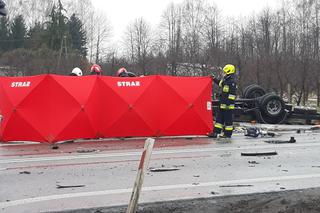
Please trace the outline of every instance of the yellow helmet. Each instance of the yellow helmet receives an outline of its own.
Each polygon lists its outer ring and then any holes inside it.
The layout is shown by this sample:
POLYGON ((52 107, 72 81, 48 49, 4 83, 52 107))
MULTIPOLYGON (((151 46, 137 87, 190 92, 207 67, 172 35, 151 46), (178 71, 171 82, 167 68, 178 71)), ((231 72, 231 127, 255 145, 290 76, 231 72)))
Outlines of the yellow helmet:
POLYGON ((226 73, 228 75, 235 73, 235 69, 236 70, 234 65, 228 64, 226 65, 225 65, 223 69, 224 73, 226 73))

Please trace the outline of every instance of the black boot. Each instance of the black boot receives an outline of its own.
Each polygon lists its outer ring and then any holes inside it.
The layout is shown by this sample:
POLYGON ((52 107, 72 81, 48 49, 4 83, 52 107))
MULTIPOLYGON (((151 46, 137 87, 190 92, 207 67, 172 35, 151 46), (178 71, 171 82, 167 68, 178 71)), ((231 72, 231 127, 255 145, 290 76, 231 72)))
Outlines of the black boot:
POLYGON ((208 137, 211 138, 217 138, 218 134, 214 132, 212 132, 208 134, 208 137))

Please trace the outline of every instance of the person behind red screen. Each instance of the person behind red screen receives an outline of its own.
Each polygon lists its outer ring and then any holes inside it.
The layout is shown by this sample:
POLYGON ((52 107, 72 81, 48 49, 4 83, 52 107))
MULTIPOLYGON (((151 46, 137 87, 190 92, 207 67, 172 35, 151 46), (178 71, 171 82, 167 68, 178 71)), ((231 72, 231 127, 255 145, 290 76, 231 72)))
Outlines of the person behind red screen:
POLYGON ((90 75, 102 75, 102 69, 99 65, 95 64, 91 66, 90 71, 90 75))
POLYGON ((75 67, 69 75, 70 76, 82 76, 83 74, 81 69, 77 67, 75 67))
POLYGON ((116 74, 117 77, 136 77, 136 74, 133 73, 128 71, 124 68, 123 67, 119 69, 116 74))

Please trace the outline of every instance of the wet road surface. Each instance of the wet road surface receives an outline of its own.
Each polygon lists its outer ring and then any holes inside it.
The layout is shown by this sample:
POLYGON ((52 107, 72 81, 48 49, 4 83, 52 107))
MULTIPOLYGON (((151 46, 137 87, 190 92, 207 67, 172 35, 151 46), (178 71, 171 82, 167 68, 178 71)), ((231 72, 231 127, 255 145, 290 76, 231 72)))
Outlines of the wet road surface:
MULTIPOLYGON (((319 153, 320 145, 320 133, 308 131, 299 134, 294 131, 286 130, 276 138, 248 138, 239 133, 234 135, 231 143, 220 140, 203 137, 195 137, 167 138, 157 139, 149 167, 156 168, 175 168, 178 170, 163 172, 148 172, 145 177, 140 202, 141 203, 200 198, 206 198, 253 193, 273 192, 320 187, 320 157, 319 153), (240 155, 246 152, 270 152, 276 151, 278 155, 254 157, 240 155), (290 144, 274 144, 264 142, 270 140, 289 140, 293 135, 297 142, 290 144)), ((108 206, 126 205, 129 201, 145 139, 114 139, 108 140, 59 144, 57 149, 53 149, 49 144, 0 144, 0 212, 44 212, 108 206)))

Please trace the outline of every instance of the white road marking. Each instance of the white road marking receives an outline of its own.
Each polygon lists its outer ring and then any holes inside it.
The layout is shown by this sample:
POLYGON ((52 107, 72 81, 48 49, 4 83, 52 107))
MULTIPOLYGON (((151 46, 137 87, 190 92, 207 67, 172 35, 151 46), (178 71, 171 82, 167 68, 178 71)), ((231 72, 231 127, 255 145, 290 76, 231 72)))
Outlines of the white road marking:
MULTIPOLYGON (((153 155, 173 154, 194 153, 204 152, 227 151, 250 150, 269 149, 275 150, 281 148, 293 148, 304 147, 302 148, 311 147, 316 147, 320 146, 320 143, 310 142, 312 143, 294 144, 278 144, 256 145, 236 147, 223 147, 213 148, 187 149, 163 150, 153 151, 153 155)), ((22 163, 31 162, 55 161, 67 160, 86 159, 104 158, 117 157, 140 156, 142 152, 127 152, 125 153, 117 153, 95 154, 88 154, 68 156, 62 156, 42 157, 20 158, 0 160, 0 164, 22 163)))
MULTIPOLYGON (((144 140, 148 137, 138 137, 128 138, 124 138, 118 137, 120 138, 110 138, 90 139, 77 139, 73 140, 61 141, 57 142, 58 145, 61 144, 67 143, 71 141, 73 141, 73 143, 94 142, 113 141, 117 141, 121 139, 121 140, 126 141, 131 140, 129 141, 144 140)), ((0 147, 14 146, 33 145, 37 145, 41 144, 41 142, 23 141, 13 141, 9 142, 4 142, 0 143, 0 147)), ((202 135, 185 135, 181 136, 163 136, 158 139, 174 139, 193 138, 208 138, 208 136, 202 135)), ((240 135, 239 133, 235 133, 234 135, 240 135)))
MULTIPOLYGON (((223 181, 211 182, 199 183, 198 185, 188 184, 167 185, 161 186, 157 186, 145 187, 141 190, 145 192, 150 191, 156 191, 169 190, 180 189, 195 188, 213 186, 223 185, 244 184, 248 184, 268 182, 272 181, 295 180, 303 179, 320 178, 320 173, 315 174, 299 175, 288 176, 270 177, 257 178, 253 179, 246 179, 223 181)), ((21 205, 53 200, 73 198, 86 197, 95 196, 108 195, 128 193, 132 193, 132 188, 125 189, 120 189, 99 191, 85 192, 54 195, 43 196, 39 197, 30 198, 17 200, 5 202, 0 202, 0 208, 4 208, 21 205)))

